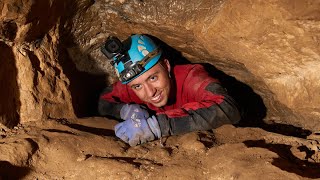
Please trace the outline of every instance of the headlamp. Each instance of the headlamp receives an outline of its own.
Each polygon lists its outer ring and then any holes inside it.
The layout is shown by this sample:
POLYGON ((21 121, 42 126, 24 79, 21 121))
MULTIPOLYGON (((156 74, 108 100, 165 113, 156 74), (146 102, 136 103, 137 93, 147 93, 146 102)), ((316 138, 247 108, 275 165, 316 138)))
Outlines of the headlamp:
POLYGON ((120 81, 125 82, 130 80, 136 76, 137 75, 144 71, 144 67, 141 65, 139 64, 135 64, 133 65, 127 69, 126 69, 122 72, 121 73, 119 79, 120 77, 120 81))

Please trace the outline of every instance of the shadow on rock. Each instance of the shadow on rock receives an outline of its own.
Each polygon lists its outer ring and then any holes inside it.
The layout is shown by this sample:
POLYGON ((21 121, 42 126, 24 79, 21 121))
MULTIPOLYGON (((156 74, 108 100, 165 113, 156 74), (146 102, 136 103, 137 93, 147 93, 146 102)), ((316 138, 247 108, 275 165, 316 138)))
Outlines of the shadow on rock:
POLYGON ((0 179, 21 179, 27 175, 30 171, 32 169, 25 167, 23 167, 15 166, 10 163, 6 161, 0 161, 0 179))
POLYGON ((276 133, 288 136, 292 136, 301 138, 305 138, 312 133, 310 130, 306 130, 302 128, 291 125, 273 122, 267 123, 263 120, 266 116, 267 109, 265 105, 261 96, 255 93, 251 87, 235 79, 234 77, 230 76, 219 70, 212 65, 207 63, 203 64, 207 71, 211 73, 212 76, 218 79, 221 83, 227 90, 230 96, 237 102, 242 118, 240 122, 237 126, 242 127, 258 127, 270 132, 276 133))
POLYGON ((0 122, 10 128, 12 128, 18 124, 19 122, 19 115, 17 111, 16 111, 20 106, 20 101, 19 103, 20 98, 19 87, 17 80, 17 77, 18 71, 15 65, 14 56, 12 49, 4 43, 0 41, 0 57, 1 61, 0 72, 0 81, 3 87, 6 87, 0 89, 0 97, 1 101, 0 110, 0 122))
POLYGON ((87 132, 101 136, 114 136, 114 131, 112 130, 100 128, 91 127, 78 124, 75 124, 69 123, 65 125, 69 126, 68 127, 82 131, 87 132))
MULTIPOLYGON (((71 60, 64 46, 59 47, 60 57, 60 63, 66 75, 70 81, 70 85, 69 87, 72 98, 72 103, 75 113, 78 118, 92 116, 96 116, 98 113, 97 108, 99 96, 105 86, 105 82, 107 78, 107 75, 96 75, 85 72, 82 72, 77 69, 75 63, 71 60)), ((88 57, 89 59, 89 54, 88 57)))
POLYGON ((135 158, 129 157, 108 157, 94 156, 90 154, 87 154, 86 157, 89 158, 93 157, 96 158, 106 159, 115 160, 123 163, 127 163, 132 165, 136 167, 136 168, 140 168, 142 165, 147 164, 152 164, 158 166, 163 166, 163 164, 161 163, 156 162, 153 160, 143 158, 139 158, 133 157, 135 158))
POLYGON ((244 141, 244 144, 248 147, 258 147, 267 149, 278 154, 279 158, 274 158, 272 164, 277 167, 285 171, 297 174, 297 175, 308 178, 320 178, 320 174, 319 171, 320 167, 320 163, 313 163, 306 160, 301 160, 292 154, 291 150, 290 150, 292 146, 287 145, 283 144, 273 144, 267 143, 263 140, 247 140, 249 141, 244 141))
POLYGON ((60 133, 72 135, 77 135, 75 133, 67 131, 56 129, 44 129, 44 131, 58 133, 60 133))
POLYGON ((268 124, 266 123, 262 123, 258 126, 265 130, 269 132, 272 132, 288 136, 290 136, 302 138, 307 138, 311 133, 312 135, 312 131, 304 129, 300 127, 297 127, 292 125, 277 123, 268 124))

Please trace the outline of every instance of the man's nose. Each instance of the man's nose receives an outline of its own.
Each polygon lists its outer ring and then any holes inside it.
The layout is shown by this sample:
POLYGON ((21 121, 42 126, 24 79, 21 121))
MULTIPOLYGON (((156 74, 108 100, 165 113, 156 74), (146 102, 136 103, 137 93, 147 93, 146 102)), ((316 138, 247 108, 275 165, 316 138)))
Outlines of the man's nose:
POLYGON ((153 97, 155 95, 156 89, 156 88, 152 86, 154 85, 151 85, 148 83, 145 84, 146 95, 149 97, 153 97))

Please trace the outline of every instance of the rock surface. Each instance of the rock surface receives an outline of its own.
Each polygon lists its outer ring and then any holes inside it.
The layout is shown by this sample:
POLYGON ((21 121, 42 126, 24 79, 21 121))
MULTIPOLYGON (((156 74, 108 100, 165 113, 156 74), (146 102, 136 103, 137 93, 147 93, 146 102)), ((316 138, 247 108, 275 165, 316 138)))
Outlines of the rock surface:
POLYGON ((22 1, 18 0, 1 0, 0 5, 0 86, 0 179, 91 179, 151 179, 156 177, 160 179, 308 179, 319 178, 319 163, 320 95, 318 91, 320 87, 320 0, 268 0, 264 1, 210 0, 191 1, 187 0, 115 0, 81 0, 77 1, 41 0, 22 1), (130 148, 115 138, 112 129, 113 123, 105 123, 105 118, 76 119, 96 116, 97 97, 104 87, 116 80, 115 74, 107 59, 100 53, 100 47, 109 35, 116 35, 122 40, 134 33, 143 33, 151 35, 162 45, 172 63, 204 63, 209 72, 219 79, 242 108, 244 117, 239 127, 225 126, 217 129, 213 135, 209 132, 197 132, 166 139, 164 147, 157 141, 141 146, 130 148))
POLYGON ((11 77, 3 81, 4 85, 10 87, 14 100, 8 99, 7 92, 2 93, 5 100, 1 101, 1 122, 8 127, 18 122, 37 121, 48 118, 71 118, 95 115, 97 95, 106 84, 113 82, 115 78, 112 68, 100 51, 100 46, 110 34, 116 35, 123 40, 132 33, 147 33, 159 39, 166 45, 172 62, 184 62, 209 63, 208 67, 224 84, 244 109, 247 121, 262 121, 289 124, 313 130, 320 129, 319 113, 320 96, 318 92, 320 76, 317 72, 320 67, 319 60, 320 0, 266 1, 239 2, 235 0, 211 1, 205 0, 194 2, 169 0, 171 1, 130 1, 122 0, 116 1, 100 0, 62 1, 52 0, 44 2, 40 1, 31 1, 5 0, 0 3, 1 12, 0 23, 1 58, 8 62, 1 67, 1 71, 11 77))
POLYGON ((319 170, 320 166, 320 149, 315 151, 311 148, 320 148, 320 139, 319 135, 314 135, 313 140, 307 140, 301 137, 290 137, 265 131, 259 128, 236 128, 230 125, 223 126, 215 130, 214 134, 210 132, 195 132, 179 136, 172 136, 161 140, 162 146, 159 140, 135 147, 131 147, 114 137, 112 127, 117 122, 102 118, 91 118, 55 121, 51 120, 40 123, 27 123, 12 130, 3 132, 0 141, 0 178, 7 179, 241 179, 245 180, 252 179, 311 179, 320 178, 319 170))

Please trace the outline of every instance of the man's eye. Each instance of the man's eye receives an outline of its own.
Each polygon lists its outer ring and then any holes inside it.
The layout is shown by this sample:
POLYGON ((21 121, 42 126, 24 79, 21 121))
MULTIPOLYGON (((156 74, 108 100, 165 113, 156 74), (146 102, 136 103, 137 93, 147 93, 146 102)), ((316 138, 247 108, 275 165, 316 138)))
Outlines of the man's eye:
POLYGON ((153 76, 151 77, 150 78, 151 81, 155 81, 159 78, 157 76, 153 76))
POLYGON ((142 89, 140 88, 143 86, 140 85, 136 85, 132 88, 136 90, 142 89))

